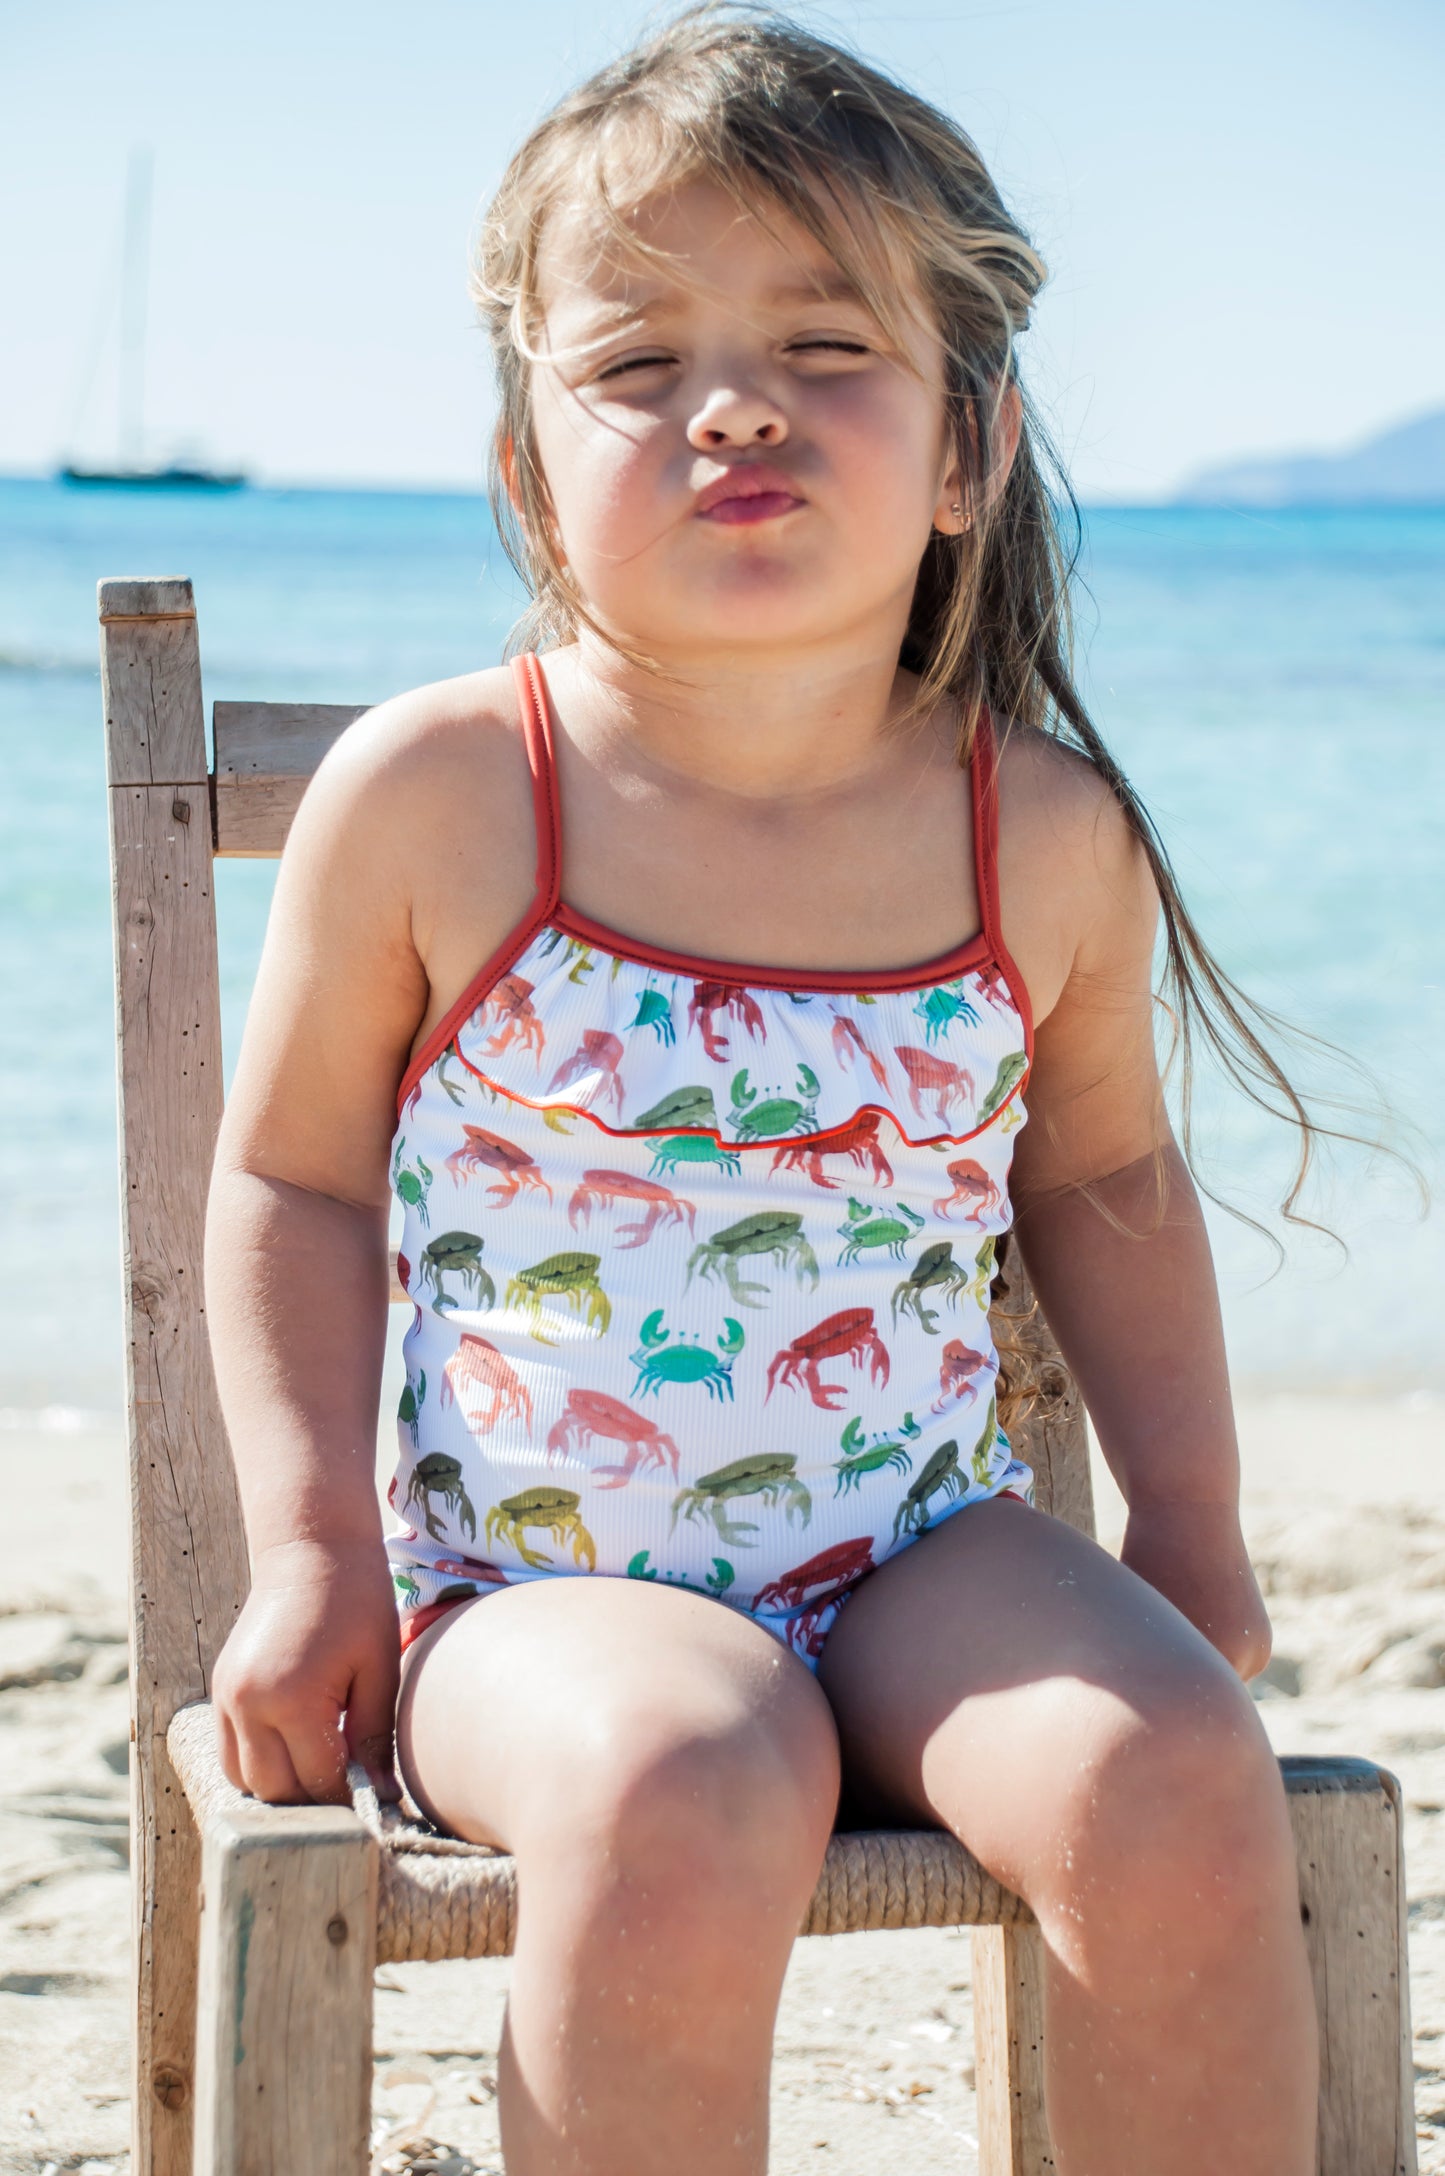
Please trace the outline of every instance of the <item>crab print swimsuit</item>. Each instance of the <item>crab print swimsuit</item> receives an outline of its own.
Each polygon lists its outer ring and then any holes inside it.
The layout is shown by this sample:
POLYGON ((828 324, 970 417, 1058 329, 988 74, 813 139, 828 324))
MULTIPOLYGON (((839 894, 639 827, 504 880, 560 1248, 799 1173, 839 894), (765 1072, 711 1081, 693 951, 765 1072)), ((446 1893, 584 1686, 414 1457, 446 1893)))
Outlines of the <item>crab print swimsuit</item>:
POLYGON ((993 728, 983 720, 971 764, 980 935, 940 958, 900 971, 853 973, 738 966, 638 943, 573 911, 561 897, 561 840, 552 719, 540 663, 530 655, 514 661, 532 776, 539 859, 533 907, 417 1052, 400 1087, 390 1178, 404 1214, 398 1275, 413 1307, 391 1505, 403 1528, 386 1541, 406 1642, 447 1608, 502 1586, 561 1575, 629 1577, 689 1588, 748 1614, 814 1667, 833 1620, 861 1578, 940 1521, 1001 1493, 1032 1501, 1032 1477, 997 1425, 988 1307, 996 1241, 1011 1220, 1006 1183, 1032 1048, 1027 996, 999 935, 993 728))

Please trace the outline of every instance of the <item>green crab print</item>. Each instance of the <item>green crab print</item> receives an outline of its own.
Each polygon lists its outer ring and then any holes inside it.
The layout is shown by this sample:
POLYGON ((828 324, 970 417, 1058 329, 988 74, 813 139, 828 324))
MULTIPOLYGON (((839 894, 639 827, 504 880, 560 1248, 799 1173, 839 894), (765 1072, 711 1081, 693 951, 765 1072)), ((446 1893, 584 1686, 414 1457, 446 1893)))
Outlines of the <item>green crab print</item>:
POLYGON ((907 1277, 894 1288, 891 1304, 893 1321, 896 1325, 901 1311, 912 1314, 927 1334, 937 1335, 937 1314, 925 1305, 924 1294, 935 1292, 955 1306, 959 1297, 971 1292, 974 1282, 965 1268, 954 1260, 951 1241, 940 1241, 925 1248, 907 1277))
POLYGON ((836 1229, 846 1242, 839 1259, 842 1264, 853 1263, 864 1250, 883 1249, 893 1260, 902 1261, 904 1246, 924 1224, 925 1219, 905 1203, 895 1203, 897 1214, 892 1216, 849 1197, 847 1220, 836 1229))
POLYGON ((999 1438, 997 1423, 997 1402, 994 1396, 990 1402, 983 1430, 974 1449, 971 1459, 972 1478, 977 1485, 986 1487, 992 1478, 991 1465, 991 1453, 999 1438))
POLYGON ((403 1505, 403 1517, 414 1504, 420 1506, 426 1530, 435 1540, 446 1540, 445 1529, 437 1523, 432 1508, 432 1498, 437 1495, 457 1517, 462 1530, 473 1540, 476 1535, 476 1514, 463 1484, 461 1464, 454 1458, 434 1451, 421 1458, 413 1470, 403 1505))
POLYGON ((408 1430, 414 1447, 418 1443, 419 1416, 426 1394, 426 1375, 423 1369, 414 1380, 409 1372, 398 1404, 398 1423, 408 1430))
POLYGON ((795 1474, 796 1454, 765 1454, 742 1458, 699 1478, 694 1486, 680 1492, 673 1504, 672 1531, 681 1515, 691 1522, 708 1517, 725 1547, 753 1547, 750 1537, 759 1531, 757 1522, 729 1519, 725 1504, 757 1495, 771 1509, 782 1503, 789 1524, 796 1518, 805 1526, 811 1518, 811 1495, 795 1474))
MULTIPOLYGON (((538 949, 544 957, 551 956, 560 942, 565 948, 563 956, 573 962, 567 977, 570 983, 581 985, 596 965, 593 948, 582 940, 566 935, 562 931, 549 928, 544 934, 538 949)), ((614 975, 617 964, 614 960, 614 975)))
POLYGON ((1006 1056, 1000 1063, 994 1080, 978 1109, 977 1124, 981 1126, 991 1119, 1009 1098, 1029 1068, 1026 1052, 1018 1051, 1006 1056))
POLYGON ((630 1357, 638 1372, 632 1395, 651 1391, 658 1395, 663 1385, 704 1383, 711 1398, 731 1400, 734 1394, 731 1376, 732 1361, 745 1345, 744 1327, 732 1317, 724 1318, 724 1333, 715 1340, 721 1358, 705 1350, 696 1339, 690 1343, 684 1338, 671 1342, 664 1328, 664 1309, 656 1308, 646 1317, 640 1328, 641 1347, 630 1357))
POLYGON ((709 1134, 682 1134, 647 1141, 653 1157, 650 1175, 655 1177, 664 1172, 672 1174, 682 1165, 705 1165, 714 1167, 734 1178, 741 1172, 741 1158, 735 1150, 728 1149, 709 1134))
POLYGON ((764 1305, 770 1296, 768 1285, 740 1277, 739 1260, 753 1256, 769 1257, 782 1269, 791 1264, 798 1280, 817 1285, 820 1276, 816 1256, 802 1232, 802 1216, 796 1213, 764 1211, 741 1219, 717 1232, 711 1240, 697 1244, 688 1258, 686 1286, 690 1286, 694 1273, 724 1280, 733 1298, 741 1305, 755 1308, 764 1305))
POLYGON ((650 1027, 663 1045, 676 1044, 676 1034, 669 999, 660 991, 654 988, 648 988, 640 994, 636 1013, 628 1025, 632 1029, 650 1027))
POLYGON ((959 1472, 957 1442, 951 1439, 937 1447, 907 1492, 899 1506, 893 1529, 893 1539, 895 1546, 905 1533, 922 1533, 929 1524, 929 1505, 934 1497, 954 1498, 962 1494, 965 1485, 959 1472))
POLYGON ((712 1560, 712 1570, 705 1576, 703 1588, 699 1589, 685 1575, 670 1572, 662 1573, 650 1565, 650 1550, 644 1547, 636 1553, 627 1565, 626 1577, 644 1581, 661 1581, 695 1591, 706 1591, 718 1598, 728 1591, 736 1581, 736 1569, 725 1559, 716 1555, 712 1560))
POLYGON ((461 1304, 446 1289, 445 1279, 450 1275, 457 1277, 478 1308, 490 1308, 495 1304, 496 1292, 494 1281, 480 1263, 484 1241, 475 1233, 458 1230, 445 1233, 430 1241, 423 1251, 418 1269, 418 1282, 423 1288, 431 1286, 433 1310, 440 1314, 461 1304))
POLYGON ((794 1098, 771 1095, 761 1103, 757 1103, 757 1091, 750 1086, 748 1067, 742 1067, 733 1079, 731 1090, 731 1118, 738 1139, 747 1142, 770 1140, 796 1132, 815 1131, 814 1117, 821 1086, 817 1076, 806 1063, 799 1063, 794 1098))
POLYGON ((527 1318, 530 1334, 540 1343, 556 1346, 558 1339, 545 1333, 548 1319, 543 1303, 548 1297, 564 1298, 572 1312, 584 1314, 587 1327, 604 1335, 611 1322, 611 1302, 597 1278, 601 1260, 597 1253, 562 1251, 516 1273, 508 1283, 503 1302, 509 1310, 515 1303, 527 1318))
POLYGON ((629 1130, 644 1133, 664 1133, 681 1129, 708 1129, 715 1133, 721 1130, 711 1088, 705 1085, 688 1085, 677 1088, 661 1098, 631 1122, 629 1130))
POLYGON ((406 1607, 413 1609, 416 1605, 421 1591, 418 1583, 411 1574, 402 1569, 397 1569, 392 1572, 392 1584, 406 1607))
POLYGON ((552 1559, 527 1545, 525 1537, 527 1530, 545 1531, 556 1543, 570 1545, 574 1562, 592 1572, 596 1566, 596 1546, 580 1517, 580 1497, 576 1492, 554 1487, 538 1487, 503 1500, 488 1513, 485 1530, 489 1544, 500 1541, 515 1548, 522 1561, 534 1570, 546 1567, 552 1559))
POLYGON ((833 1466, 837 1476, 835 1495, 858 1489, 864 1476, 886 1469, 909 1473, 912 1467, 912 1456, 904 1447, 905 1442, 918 1438, 923 1431, 907 1411, 897 1430, 875 1436, 870 1443, 857 1416, 851 1418, 842 1432, 841 1445, 845 1455, 833 1466))
POLYGON ((977 1024, 981 1016, 964 992, 964 983, 961 979, 937 986, 920 995, 912 1011, 925 1022, 925 1043, 931 1045, 945 1035, 955 1020, 961 1019, 968 1024, 977 1024))
POLYGON ((399 1141, 394 1155, 391 1178, 393 1188, 399 1199, 406 1207, 414 1208, 423 1226, 430 1227, 427 1199, 435 1175, 421 1156, 417 1156, 414 1167, 402 1161, 406 1143, 399 1141))

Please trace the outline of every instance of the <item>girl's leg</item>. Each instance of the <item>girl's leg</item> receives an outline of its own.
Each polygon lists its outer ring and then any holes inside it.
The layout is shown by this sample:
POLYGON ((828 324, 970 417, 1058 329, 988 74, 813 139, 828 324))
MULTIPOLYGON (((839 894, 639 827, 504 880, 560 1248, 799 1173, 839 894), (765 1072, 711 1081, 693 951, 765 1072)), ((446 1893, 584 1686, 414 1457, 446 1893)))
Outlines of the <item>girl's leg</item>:
POLYGON ((498 2078, 508 2176, 760 2176, 766 2165, 769 2067, 776 2008, 793 1940, 817 1878, 837 1804, 839 1751, 829 1706, 807 1668, 758 1627, 717 1601, 644 1582, 560 1575, 479 1598, 429 1628, 406 1654, 398 1716, 398 1758, 409 1789, 430 1815, 462 1836, 508 1848, 519 1861, 518 1941, 498 2078))
POLYGON ((1318 2063, 1316 2018, 1301 1926, 1291 1828, 1278 1767, 1247 1691, 1227 1663, 1171 1604, 1084 1535, 1022 1504, 996 1500, 965 1509, 868 1577, 844 1609, 824 1651, 819 1678, 838 1720, 846 1786, 868 1817, 943 1824, 1036 1912, 1045 1942, 1046 2094, 1062 2176, 1313 2176, 1318 2063))

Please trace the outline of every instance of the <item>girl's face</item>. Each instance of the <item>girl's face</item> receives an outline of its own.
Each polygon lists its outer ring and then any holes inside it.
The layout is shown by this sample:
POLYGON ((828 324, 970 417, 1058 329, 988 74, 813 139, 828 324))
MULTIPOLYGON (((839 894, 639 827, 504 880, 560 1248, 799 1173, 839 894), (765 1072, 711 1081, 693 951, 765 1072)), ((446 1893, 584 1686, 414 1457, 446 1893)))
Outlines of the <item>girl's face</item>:
POLYGON ((585 220, 555 214, 544 237, 538 269, 545 360, 532 367, 536 446, 554 510, 556 539, 590 608, 609 630, 664 652, 793 648, 846 637, 898 648, 930 528, 957 529, 958 476, 945 440, 941 347, 916 302, 907 355, 900 354, 813 239, 789 221, 774 236, 712 184, 692 183, 647 200, 636 215, 639 231, 681 271, 607 262, 585 220), (565 351, 595 341, 584 359, 565 351))

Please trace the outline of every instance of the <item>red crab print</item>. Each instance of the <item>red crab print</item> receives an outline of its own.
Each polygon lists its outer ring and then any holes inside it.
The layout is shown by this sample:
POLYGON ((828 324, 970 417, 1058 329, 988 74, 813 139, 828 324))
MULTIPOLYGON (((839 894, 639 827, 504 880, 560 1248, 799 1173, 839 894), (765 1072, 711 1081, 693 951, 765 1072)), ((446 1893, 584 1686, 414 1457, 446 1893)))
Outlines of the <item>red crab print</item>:
POLYGON ((592 1477, 602 1487, 621 1487, 640 1467, 669 1466, 674 1478, 679 1474, 679 1451, 673 1439, 621 1401, 598 1391, 574 1389, 570 1392, 561 1417, 547 1435, 546 1447, 549 1460, 569 1454, 579 1442, 599 1436, 627 1446, 624 1464, 594 1467, 592 1477))
POLYGON ((987 1356, 969 1349, 961 1340, 954 1338, 945 1343, 939 1370, 940 1394, 930 1409, 935 1413, 941 1413, 951 1406, 979 1396, 975 1377, 987 1364, 987 1356))
POLYGON ((975 1094, 974 1080, 966 1069, 934 1055, 916 1046, 895 1046, 895 1053, 910 1078, 910 1102, 920 1119, 925 1117, 920 1091, 932 1092, 936 1097, 936 1117, 941 1124, 948 1124, 950 1106, 956 1100, 966 1104, 971 1103, 975 1094))
POLYGON ((990 962, 975 971, 978 992, 995 1010, 1008 1011, 1014 1008, 1000 969, 996 963, 990 962))
POLYGON ((582 1035, 578 1047, 556 1071, 546 1091, 550 1095, 573 1084, 587 1073, 601 1073, 602 1081, 598 1096, 611 1095, 620 1116, 623 1105, 623 1089, 617 1070, 624 1048, 621 1038, 610 1032, 602 1030, 585 1030, 582 1035))
POLYGON ((729 1053, 729 1040, 717 1031, 713 1016, 719 1010, 740 1020, 752 1038, 765 1037, 764 1016, 747 987, 720 980, 700 980, 694 982, 693 993, 688 1009, 688 1024, 699 1028, 706 1056, 716 1061, 723 1061, 729 1053))
POLYGON ((845 1070, 860 1056, 866 1061, 878 1086, 886 1089, 887 1077, 883 1064, 867 1044, 856 1021, 851 1015, 835 1011, 831 1037, 832 1048, 840 1068, 845 1070))
POLYGON ((825 1589, 789 1623, 788 1630, 790 1642, 800 1653, 816 1658, 822 1651, 823 1639, 818 1626, 822 1614, 840 1593, 873 1568, 872 1536, 834 1545, 760 1589, 754 1599, 753 1610, 775 1607, 792 1609, 803 1603, 810 1590, 821 1587, 825 1589))
POLYGON ((973 1159, 961 1158, 946 1165, 946 1174, 953 1183, 953 1192, 933 1203, 934 1214, 946 1220, 952 1208, 969 1204, 964 1220, 982 1228, 985 1215, 999 1207, 1001 1197, 999 1187, 982 1165, 973 1159))
POLYGON ((765 1403, 780 1382, 790 1387, 801 1383, 816 1406, 833 1411, 847 1396, 846 1386, 824 1383, 818 1365, 825 1359, 847 1356, 856 1372, 868 1364, 876 1387, 887 1385, 890 1371, 890 1358, 877 1333, 871 1307, 855 1307, 830 1315, 778 1352, 768 1366, 765 1403))
POLYGON ((867 1164, 874 1183, 884 1186, 893 1185, 893 1173, 878 1139, 879 1113, 864 1111, 847 1125, 798 1143, 784 1145, 776 1151, 770 1168, 804 1169, 812 1182, 822 1188, 838 1190, 838 1182, 827 1177, 822 1170, 822 1157, 846 1154, 855 1166, 867 1164))
POLYGON ((444 1557, 436 1560, 430 1568, 436 1573, 457 1579, 464 1579, 480 1584, 508 1584, 505 1573, 491 1563, 466 1557, 444 1557))
POLYGON ((619 1249, 625 1250, 639 1246, 649 1239, 661 1220, 673 1225, 685 1219, 690 1233, 695 1233, 695 1204, 678 1196, 659 1182, 622 1171, 606 1169, 585 1169, 569 1203, 569 1222, 577 1229, 579 1217, 588 1221, 594 1201, 611 1205, 629 1202, 645 1207, 645 1214, 641 1219, 616 1226, 619 1249))
POLYGON ((500 1021, 500 1027, 484 1046, 486 1055, 497 1056, 518 1039, 540 1058, 545 1042, 545 1030, 531 1003, 534 984, 520 975, 511 973, 502 977, 479 1008, 484 1018, 493 1017, 500 1021))
POLYGON ((522 1188, 540 1188, 552 1199, 552 1189, 534 1159, 518 1144, 494 1132, 464 1122, 462 1145, 447 1158, 445 1168, 455 1177, 464 1177, 488 1167, 501 1173, 501 1182, 488 1187, 487 1191, 499 1207, 513 1201, 522 1188))

